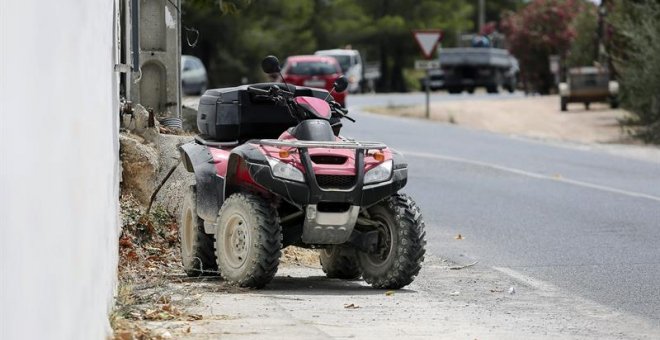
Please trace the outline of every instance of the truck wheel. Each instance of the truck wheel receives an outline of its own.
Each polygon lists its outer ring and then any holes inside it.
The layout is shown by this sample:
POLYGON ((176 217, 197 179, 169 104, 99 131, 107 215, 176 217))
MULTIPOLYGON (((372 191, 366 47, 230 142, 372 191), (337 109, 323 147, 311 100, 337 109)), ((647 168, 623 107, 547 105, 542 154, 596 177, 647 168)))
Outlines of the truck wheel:
POLYGON ((214 236, 205 233, 202 219, 198 217, 196 210, 196 195, 195 186, 189 186, 184 196, 181 217, 179 223, 179 234, 182 262, 185 273, 190 277, 195 277, 203 275, 218 275, 217 266, 214 249, 214 236))
POLYGON ((567 109, 568 99, 565 97, 561 97, 560 100, 560 105, 561 111, 567 111, 567 109))
POLYGON ((375 221, 379 239, 376 252, 372 253, 358 252, 358 259, 365 281, 375 288, 398 289, 410 284, 419 272, 424 258, 425 250, 425 226, 419 209, 413 201, 407 195, 397 194, 375 205, 368 210, 370 220, 375 221))
POLYGON ((611 97, 610 100, 610 107, 613 109, 617 109, 619 107, 619 103, 618 98, 614 97, 611 97))
POLYGON ((359 266, 355 249, 334 245, 320 251, 320 261, 323 271, 328 278, 348 279, 346 280, 356 279, 360 277, 362 273, 359 266))
POLYGON ((282 236, 281 227, 277 222, 278 218, 276 209, 267 201, 255 195, 243 193, 237 193, 230 196, 223 204, 218 217, 216 237, 216 250, 218 267, 222 276, 228 283, 237 285, 242 287, 261 288, 271 281, 277 271, 282 247, 282 236))
POLYGON ((497 86, 495 85, 496 86, 490 85, 492 86, 487 86, 486 89, 487 93, 491 94, 495 94, 499 93, 499 90, 497 86))
POLYGON ((465 90, 470 94, 473 94, 475 90, 475 88, 473 87, 469 87, 465 90))
POLYGON ((589 110, 590 108, 590 102, 585 102, 584 104, 585 110, 589 110))
POLYGON ((448 93, 451 94, 459 94, 464 90, 460 87, 449 87, 448 89, 448 93))

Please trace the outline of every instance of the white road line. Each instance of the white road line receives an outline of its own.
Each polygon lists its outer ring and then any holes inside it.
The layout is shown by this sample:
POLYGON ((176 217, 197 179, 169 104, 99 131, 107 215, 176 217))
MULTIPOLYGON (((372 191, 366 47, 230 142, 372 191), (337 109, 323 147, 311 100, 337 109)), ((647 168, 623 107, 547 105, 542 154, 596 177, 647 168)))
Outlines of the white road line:
POLYGON ((559 288, 556 286, 547 282, 536 279, 521 273, 510 268, 500 267, 493 267, 491 268, 502 273, 520 282, 538 290, 546 292, 558 292, 559 288))
POLYGON ((485 162, 466 159, 462 158, 443 155, 420 152, 416 152, 399 150, 405 155, 424 158, 436 159, 479 166, 506 172, 537 179, 554 181, 592 189, 612 193, 638 198, 642 198, 660 202, 660 197, 647 194, 619 189, 600 185, 567 178, 530 172, 523 170, 499 165, 485 162))

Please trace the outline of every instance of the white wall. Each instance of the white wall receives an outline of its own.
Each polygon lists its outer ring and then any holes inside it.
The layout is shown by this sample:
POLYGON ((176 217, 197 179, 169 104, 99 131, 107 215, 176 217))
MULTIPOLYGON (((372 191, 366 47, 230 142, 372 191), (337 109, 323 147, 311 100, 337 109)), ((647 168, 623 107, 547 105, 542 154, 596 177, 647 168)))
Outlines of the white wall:
POLYGON ((0 339, 103 339, 109 331, 107 314, 111 307, 116 275, 118 220, 118 149, 117 77, 113 71, 113 0, 2 0, 0 4, 0 110, 0 339))

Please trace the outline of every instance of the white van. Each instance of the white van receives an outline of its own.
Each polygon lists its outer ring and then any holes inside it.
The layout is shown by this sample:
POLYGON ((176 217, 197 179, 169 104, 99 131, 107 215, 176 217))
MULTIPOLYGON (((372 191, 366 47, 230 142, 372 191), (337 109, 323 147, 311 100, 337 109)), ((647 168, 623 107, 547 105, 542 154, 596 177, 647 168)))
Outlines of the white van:
POLYGON ((363 80, 363 62, 361 57, 359 51, 350 49, 333 49, 331 50, 320 50, 315 52, 315 55, 334 57, 338 62, 344 74, 349 81, 348 92, 353 93, 360 92, 362 80, 363 80))

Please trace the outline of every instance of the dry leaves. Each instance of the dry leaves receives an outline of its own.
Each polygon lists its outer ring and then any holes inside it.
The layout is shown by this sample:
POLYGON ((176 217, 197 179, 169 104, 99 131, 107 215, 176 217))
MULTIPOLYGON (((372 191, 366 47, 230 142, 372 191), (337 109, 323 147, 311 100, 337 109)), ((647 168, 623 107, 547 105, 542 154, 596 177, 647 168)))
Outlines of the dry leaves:
MULTIPOLYGON (((169 333, 165 332, 158 333, 146 327, 144 321, 164 321, 168 320, 193 321, 202 319, 201 315, 188 313, 176 304, 182 304, 182 298, 173 302, 171 284, 173 279, 182 273, 178 243, 178 226, 175 219, 161 208, 153 209, 149 216, 145 216, 140 210, 138 202, 131 196, 123 195, 120 200, 122 212, 122 232, 119 242, 119 290, 111 320, 116 339, 166 339, 169 333)), ((186 292, 183 299, 191 299, 186 292)))

